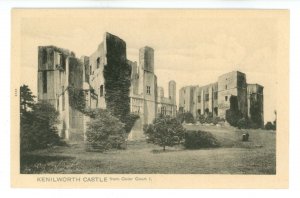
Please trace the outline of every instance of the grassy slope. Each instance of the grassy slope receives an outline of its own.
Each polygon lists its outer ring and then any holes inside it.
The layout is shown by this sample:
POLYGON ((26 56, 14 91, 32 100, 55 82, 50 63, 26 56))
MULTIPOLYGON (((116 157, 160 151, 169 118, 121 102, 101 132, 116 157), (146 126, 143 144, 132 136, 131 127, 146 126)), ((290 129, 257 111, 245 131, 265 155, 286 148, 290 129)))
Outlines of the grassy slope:
POLYGON ((222 144, 222 148, 195 150, 184 150, 180 147, 170 148, 165 152, 157 152, 162 149, 157 146, 143 142, 128 142, 128 150, 110 151, 105 153, 85 152, 83 145, 77 144, 70 145, 69 147, 58 147, 32 152, 24 158, 24 162, 21 169, 21 173, 141 173, 148 174, 163 173, 188 174, 275 174, 275 165, 276 161, 275 154, 275 143, 276 141, 274 133, 262 130, 248 130, 250 137, 250 142, 241 142, 241 138, 244 131, 229 127, 201 126, 196 126, 186 126, 187 129, 199 129, 212 132, 222 144))

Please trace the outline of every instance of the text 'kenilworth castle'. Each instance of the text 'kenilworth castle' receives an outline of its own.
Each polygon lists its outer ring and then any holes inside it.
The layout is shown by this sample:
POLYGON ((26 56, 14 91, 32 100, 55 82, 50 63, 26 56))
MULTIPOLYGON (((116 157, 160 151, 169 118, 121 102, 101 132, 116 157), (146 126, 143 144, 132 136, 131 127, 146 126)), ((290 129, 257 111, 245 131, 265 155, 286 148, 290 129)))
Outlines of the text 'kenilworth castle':
MULTIPOLYGON (((46 101, 52 104, 60 114, 59 135, 64 138, 71 140, 83 140, 89 118, 76 108, 76 95, 71 90, 81 90, 84 95, 84 103, 85 108, 101 108, 108 109, 116 115, 120 115, 127 111, 136 114, 140 117, 136 122, 129 136, 132 139, 136 139, 143 138, 142 128, 144 124, 148 124, 152 122, 154 118, 160 115, 176 116, 177 111, 176 98, 176 81, 170 81, 168 87, 168 96, 165 97, 163 88, 158 86, 157 82, 157 78, 154 72, 154 50, 149 46, 142 47, 139 51, 139 63, 127 59, 126 48, 126 43, 118 37, 109 33, 104 33, 103 42, 99 44, 97 49, 89 56, 82 56, 79 60, 72 51, 52 46, 40 46, 38 49, 38 100, 46 101)), ((262 119, 259 122, 263 124, 263 86, 255 84, 247 84, 246 79, 246 75, 240 72, 232 72, 219 77, 218 82, 203 87, 195 86, 189 86, 181 88, 179 92, 179 111, 191 112, 194 116, 210 114, 224 118, 226 110, 234 107, 238 109, 246 116, 251 116, 249 112, 253 104, 259 104, 259 111, 262 115, 262 119)))

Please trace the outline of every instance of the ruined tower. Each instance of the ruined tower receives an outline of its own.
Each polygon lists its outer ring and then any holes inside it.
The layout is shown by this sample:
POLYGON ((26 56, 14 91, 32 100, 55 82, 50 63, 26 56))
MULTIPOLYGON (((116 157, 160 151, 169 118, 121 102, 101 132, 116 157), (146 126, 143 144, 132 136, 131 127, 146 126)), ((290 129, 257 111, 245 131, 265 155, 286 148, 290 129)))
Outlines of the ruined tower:
POLYGON ((181 88, 179 94, 179 111, 184 112, 191 112, 194 117, 206 116, 218 117, 226 119, 228 114, 234 114, 238 117, 249 118, 260 127, 263 127, 264 121, 263 102, 263 86, 256 84, 247 84, 246 77, 244 73, 237 71, 232 71, 218 77, 218 81, 204 86, 186 86, 181 88))
POLYGON ((244 117, 248 116, 247 115, 247 88, 246 75, 243 73, 238 71, 234 71, 221 75, 218 79, 218 97, 219 115, 221 118, 225 118, 227 109, 230 109, 241 112, 244 117))
POLYGON ((38 101, 45 101, 53 105, 55 109, 59 112, 61 121, 58 127, 60 136, 67 139, 83 139, 83 134, 82 132, 84 123, 83 114, 79 111, 78 111, 74 105, 72 94, 76 90, 81 90, 83 87, 84 71, 82 62, 74 56, 75 54, 64 49, 51 46, 40 46, 38 49, 38 101))
POLYGON ((93 89, 95 94, 97 98, 97 102, 90 108, 106 108, 110 110, 115 116, 120 117, 129 113, 130 111, 130 101, 129 94, 130 90, 131 67, 127 59, 126 52, 126 43, 120 38, 114 35, 109 33, 105 33, 103 37, 103 42, 99 44, 97 50, 91 55, 89 59, 90 67, 90 84, 93 89))
POLYGON ((139 72, 140 76, 139 87, 139 93, 143 93, 144 103, 144 124, 148 124, 152 122, 155 117, 157 112, 156 113, 157 107, 156 108, 157 88, 157 78, 155 74, 154 73, 154 50, 147 46, 142 48, 139 51, 139 72))

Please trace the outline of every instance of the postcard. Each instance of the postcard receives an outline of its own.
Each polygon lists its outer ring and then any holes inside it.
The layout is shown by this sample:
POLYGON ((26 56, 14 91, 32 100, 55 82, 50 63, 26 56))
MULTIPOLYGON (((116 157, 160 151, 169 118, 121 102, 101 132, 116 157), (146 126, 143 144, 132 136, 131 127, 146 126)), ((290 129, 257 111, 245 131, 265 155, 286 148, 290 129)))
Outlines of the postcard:
POLYGON ((55 188, 288 188, 289 105, 289 10, 215 9, 12 9, 11 89, 14 94, 11 100, 11 181, 12 187, 55 188))

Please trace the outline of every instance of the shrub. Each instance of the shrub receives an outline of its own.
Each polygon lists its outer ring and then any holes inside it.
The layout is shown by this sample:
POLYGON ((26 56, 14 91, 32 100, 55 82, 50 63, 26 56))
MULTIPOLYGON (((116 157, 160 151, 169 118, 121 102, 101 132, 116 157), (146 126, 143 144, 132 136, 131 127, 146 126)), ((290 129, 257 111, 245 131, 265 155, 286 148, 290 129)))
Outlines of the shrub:
POLYGON ((187 149, 193 149, 206 148, 210 148, 219 147, 220 145, 220 144, 216 138, 209 132, 201 131, 187 131, 185 134, 185 138, 184 147, 187 149))
POLYGON ((277 127, 273 124, 271 123, 273 122, 267 122, 265 126, 265 129, 268 130, 275 130, 276 128, 274 127, 277 127))
POLYGON ((204 115, 200 115, 198 119, 201 124, 204 124, 206 121, 206 119, 204 115))
POLYGON ((225 120, 225 119, 218 117, 214 117, 212 123, 216 125, 217 124, 220 122, 224 122, 225 120))
POLYGON ((145 125, 144 126, 144 132, 147 137, 147 141, 148 143, 152 143, 163 147, 164 151, 166 146, 173 146, 181 143, 184 137, 185 130, 181 124, 176 118, 172 118, 167 116, 168 117, 161 117, 154 119, 153 124, 145 125))
POLYGON ((184 122, 185 113, 181 112, 182 111, 179 111, 176 117, 179 122, 182 123, 184 122))
POLYGON ((122 143, 124 143, 126 138, 126 134, 124 128, 124 124, 117 118, 112 115, 109 111, 101 109, 96 109, 90 112, 92 118, 88 124, 88 127, 86 132, 87 150, 91 150, 102 151, 107 150, 113 148, 120 148, 122 143))
POLYGON ((195 120, 193 114, 189 112, 184 112, 186 113, 178 113, 177 116, 178 121, 181 123, 185 122, 186 123, 195 123, 195 120))
POLYGON ((202 124, 206 123, 211 124, 211 123, 215 125, 222 121, 226 121, 225 120, 220 118, 221 117, 213 117, 213 116, 210 112, 210 114, 206 116, 204 115, 200 115, 198 118, 199 122, 202 124))
POLYGON ((210 124, 213 123, 214 119, 212 116, 207 116, 205 120, 205 124, 206 123, 210 124))
POLYGON ((58 135, 58 130, 56 126, 58 123, 58 116, 59 114, 54 108, 51 104, 44 102, 40 102, 32 106, 32 111, 27 112, 23 112, 20 119, 20 142, 21 152, 31 151, 31 150, 47 148, 49 146, 61 144, 61 141, 58 135))
POLYGON ((193 114, 189 112, 186 112, 184 115, 184 121, 187 123, 195 123, 195 120, 193 114))

